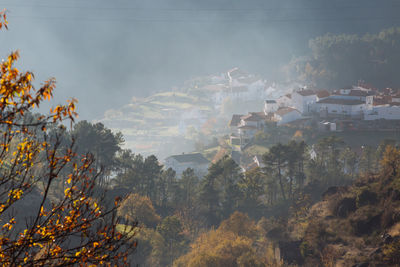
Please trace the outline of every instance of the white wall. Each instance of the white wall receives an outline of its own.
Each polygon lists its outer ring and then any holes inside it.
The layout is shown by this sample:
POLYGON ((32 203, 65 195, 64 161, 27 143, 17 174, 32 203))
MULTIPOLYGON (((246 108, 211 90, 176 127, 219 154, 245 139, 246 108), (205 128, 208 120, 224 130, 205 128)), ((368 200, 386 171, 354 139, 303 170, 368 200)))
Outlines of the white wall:
POLYGON ((317 109, 317 111, 325 111, 325 110, 330 114, 334 115, 355 116, 359 116, 363 113, 366 108, 366 104, 354 105, 344 105, 340 104, 322 103, 318 103, 317 105, 316 103, 317 109))
POLYGON ((366 111, 364 117, 365 120, 388 119, 386 120, 399 120, 400 118, 400 106, 395 106, 383 105, 381 106, 376 106, 366 111))
POLYGON ((300 113, 298 111, 294 110, 282 116, 275 114, 275 119, 277 120, 277 124, 278 126, 284 124, 294 121, 295 121, 301 118, 302 117, 300 113))
POLYGON ((179 177, 180 177, 184 171, 188 168, 192 168, 194 171, 195 175, 196 175, 201 178, 202 177, 207 174, 208 168, 208 164, 199 164, 191 162, 183 163, 181 163, 172 158, 167 158, 165 161, 164 165, 166 169, 171 168, 176 172, 178 178, 179 177))
POLYGON ((258 122, 256 121, 244 121, 242 118, 240 125, 243 126, 251 126, 258 127, 258 122))
POLYGON ((292 101, 292 99, 287 97, 288 96, 281 96, 277 101, 279 107, 291 107, 293 106, 292 101))
POLYGON ((314 111, 314 104, 315 104, 317 100, 317 96, 315 95, 303 96, 296 92, 295 92, 293 93, 292 94, 292 101, 294 108, 295 108, 301 112, 299 113, 306 114, 314 111))
POLYGON ((267 103, 265 100, 264 105, 264 112, 265 114, 272 113, 278 110, 279 107, 277 103, 267 103))
POLYGON ((238 131, 239 135, 249 137, 253 137, 257 131, 257 129, 243 129, 239 128, 238 131))

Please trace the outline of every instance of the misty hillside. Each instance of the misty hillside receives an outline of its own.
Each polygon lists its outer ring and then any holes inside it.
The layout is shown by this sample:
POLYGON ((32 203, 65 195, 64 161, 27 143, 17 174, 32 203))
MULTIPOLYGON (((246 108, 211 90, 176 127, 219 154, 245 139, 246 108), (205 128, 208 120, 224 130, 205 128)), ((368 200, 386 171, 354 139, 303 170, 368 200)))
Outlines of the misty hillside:
POLYGON ((262 267, 396 267, 400 266, 400 3, 394 0, 377 1, 373 0, 241 0, 148 0, 144 1, 124 0, 5 0, 0 5, 0 212, 0 266, 262 267))
POLYGON ((10 31, 2 33, 0 52, 3 56, 13 49, 20 49, 24 60, 23 65, 27 68, 33 67, 39 81, 56 76, 59 90, 55 93, 56 101, 62 101, 71 96, 79 98, 79 113, 82 119, 99 119, 105 111, 121 104, 133 97, 146 97, 160 90, 180 85, 189 78, 216 73, 238 66, 252 73, 258 73, 267 79, 276 82, 280 79, 280 69, 293 58, 308 54, 308 41, 326 33, 341 34, 357 34, 376 33, 383 29, 399 25, 398 15, 400 8, 397 0, 378 1, 372 0, 342 1, 299 0, 281 1, 263 1, 259 0, 241 1, 170 1, 152 0, 139 2, 135 1, 76 1, 72 2, 43 0, 39 3, 23 0, 5 1, 3 7, 9 10, 10 31), (95 103, 87 96, 95 94, 95 103))

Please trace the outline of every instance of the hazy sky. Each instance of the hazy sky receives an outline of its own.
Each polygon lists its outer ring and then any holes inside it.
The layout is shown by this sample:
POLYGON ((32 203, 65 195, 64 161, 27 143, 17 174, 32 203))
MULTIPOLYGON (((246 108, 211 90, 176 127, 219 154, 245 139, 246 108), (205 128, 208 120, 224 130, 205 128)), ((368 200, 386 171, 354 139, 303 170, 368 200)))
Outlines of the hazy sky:
POLYGON ((57 77, 56 101, 62 101, 69 97, 78 97, 80 119, 98 119, 107 109, 127 103, 132 96, 146 96, 152 92, 167 89, 195 76, 220 72, 236 66, 272 79, 281 66, 293 57, 307 53, 308 39, 326 33, 357 33, 376 32, 385 27, 400 25, 400 3, 395 0, 378 1, 374 0, 341 1, 311 0, 251 0, 231 1, 183 0, 179 1, 157 0, 134 1, 126 0, 0 0, 0 7, 9 10, 9 31, 0 33, 0 55, 4 58, 11 50, 20 49, 22 69, 34 71, 38 82, 50 77, 57 77))

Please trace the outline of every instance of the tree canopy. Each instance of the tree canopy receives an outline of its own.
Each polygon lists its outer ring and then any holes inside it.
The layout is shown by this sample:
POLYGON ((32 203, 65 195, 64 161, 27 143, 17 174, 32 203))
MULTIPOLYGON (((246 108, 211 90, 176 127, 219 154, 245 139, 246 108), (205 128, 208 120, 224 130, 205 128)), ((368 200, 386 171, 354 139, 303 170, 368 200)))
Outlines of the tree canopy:
MULTIPOLYGON (((0 221, 0 263, 5 266, 40 266, 47 265, 51 266, 80 265, 120 265, 127 264, 126 257, 137 246, 130 231, 122 232, 116 229, 118 222, 116 211, 118 199, 110 209, 103 206, 100 198, 94 195, 97 178, 101 175, 95 167, 95 160, 91 153, 77 154, 74 141, 65 147, 62 138, 66 128, 61 122, 74 122, 76 116, 75 109, 75 100, 71 100, 65 105, 59 105, 51 109, 49 114, 32 116, 35 108, 41 105, 43 100, 51 100, 55 86, 55 79, 46 80, 39 89, 35 89, 33 82, 34 76, 32 72, 21 72, 14 66, 19 56, 18 52, 13 52, 0 65, 0 221), (60 183, 64 186, 61 194, 55 194, 55 189, 60 183)), ((0 15, 4 19, 0 24, 0 28, 6 26, 5 13, 0 15)), ((135 228, 135 222, 131 228, 135 228)))

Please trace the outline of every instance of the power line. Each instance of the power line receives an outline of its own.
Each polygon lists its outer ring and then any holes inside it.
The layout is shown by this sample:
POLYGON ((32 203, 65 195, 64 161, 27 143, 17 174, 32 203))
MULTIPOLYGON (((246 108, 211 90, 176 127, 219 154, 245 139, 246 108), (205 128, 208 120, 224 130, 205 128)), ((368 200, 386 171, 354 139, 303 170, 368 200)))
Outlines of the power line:
POLYGON ((330 22, 353 21, 377 21, 381 20, 396 21, 400 21, 400 17, 357 17, 335 18, 292 18, 270 19, 215 19, 211 20, 206 18, 204 19, 162 19, 152 18, 148 19, 144 18, 122 18, 102 17, 98 18, 78 17, 54 17, 32 16, 9 15, 8 19, 10 20, 15 18, 18 19, 26 19, 64 21, 77 21, 100 22, 158 22, 162 23, 167 22, 182 22, 203 23, 234 22, 240 23, 245 22, 271 23, 280 22, 330 22))
POLYGON ((334 10, 359 9, 387 9, 400 8, 400 5, 382 6, 342 6, 320 7, 293 7, 271 8, 169 8, 153 7, 149 8, 143 7, 116 7, 108 6, 110 7, 88 6, 69 6, 47 5, 40 4, 32 5, 19 4, 11 3, 12 4, 3 3, 3 6, 13 7, 32 8, 38 8, 61 9, 79 9, 102 10, 127 10, 150 11, 187 11, 191 12, 206 11, 206 12, 213 11, 233 11, 237 12, 260 11, 272 11, 295 10, 323 10, 330 11, 334 10))

